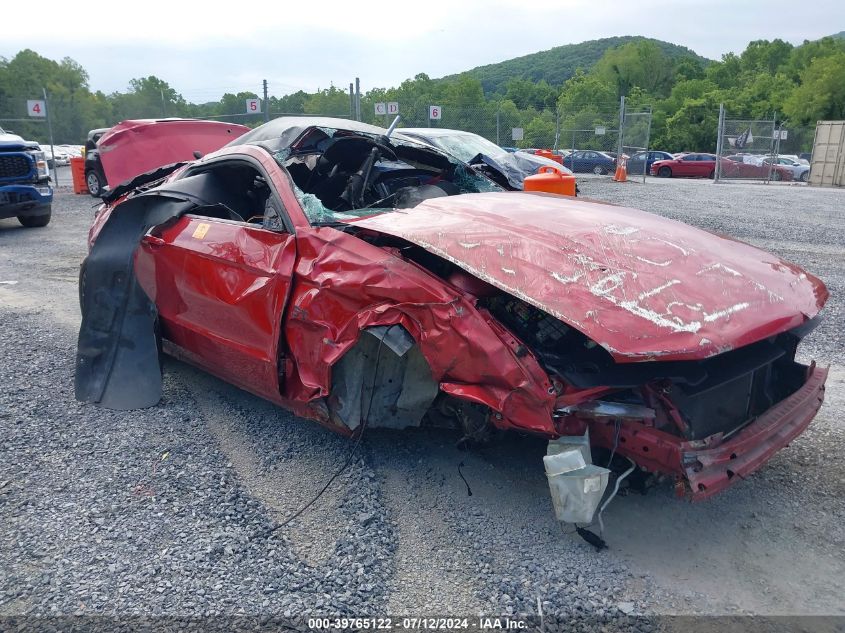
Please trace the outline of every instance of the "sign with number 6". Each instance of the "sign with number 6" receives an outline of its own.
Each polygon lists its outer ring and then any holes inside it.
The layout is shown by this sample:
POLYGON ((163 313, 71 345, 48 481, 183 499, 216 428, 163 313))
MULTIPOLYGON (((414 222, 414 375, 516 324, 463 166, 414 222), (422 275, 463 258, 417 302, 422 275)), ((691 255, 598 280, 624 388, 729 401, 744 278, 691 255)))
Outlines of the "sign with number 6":
POLYGON ((28 100, 27 105, 28 115, 31 117, 46 117, 46 108, 45 101, 41 100, 28 100))
POLYGON ((249 114, 261 113, 261 103, 260 99, 246 99, 246 112, 249 114))
POLYGON ((442 112, 442 108, 439 106, 430 106, 429 111, 429 115, 430 119, 437 120, 441 119, 442 112))

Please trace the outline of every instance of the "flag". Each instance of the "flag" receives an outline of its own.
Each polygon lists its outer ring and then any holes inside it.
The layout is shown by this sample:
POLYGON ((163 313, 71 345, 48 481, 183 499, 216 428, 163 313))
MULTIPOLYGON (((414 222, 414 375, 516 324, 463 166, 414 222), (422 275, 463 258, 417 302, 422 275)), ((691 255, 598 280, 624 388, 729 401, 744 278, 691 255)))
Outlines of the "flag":
POLYGON ((736 149, 743 149, 747 146, 753 144, 754 139, 750 127, 749 127, 736 138, 734 145, 736 149))

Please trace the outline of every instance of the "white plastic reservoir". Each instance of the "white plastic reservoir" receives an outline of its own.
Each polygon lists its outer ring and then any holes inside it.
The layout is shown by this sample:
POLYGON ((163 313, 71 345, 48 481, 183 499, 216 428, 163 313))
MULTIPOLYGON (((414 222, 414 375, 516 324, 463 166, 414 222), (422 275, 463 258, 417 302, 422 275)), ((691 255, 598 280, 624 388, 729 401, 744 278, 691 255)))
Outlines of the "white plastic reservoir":
POLYGON ((588 438, 586 442, 580 438, 567 438, 562 442, 558 440, 550 443, 547 455, 543 459, 557 520, 570 523, 589 523, 598 507, 608 483, 610 470, 589 463, 588 438))

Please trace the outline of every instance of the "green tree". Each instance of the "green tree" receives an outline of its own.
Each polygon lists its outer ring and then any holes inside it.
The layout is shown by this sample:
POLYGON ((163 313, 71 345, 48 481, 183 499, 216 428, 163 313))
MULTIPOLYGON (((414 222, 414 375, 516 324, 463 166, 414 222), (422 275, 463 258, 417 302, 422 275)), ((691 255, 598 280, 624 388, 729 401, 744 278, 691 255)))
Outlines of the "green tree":
POLYGON ((319 90, 315 93, 308 96, 303 105, 303 111, 307 114, 314 114, 328 116, 348 116, 350 109, 350 100, 347 92, 331 85, 330 88, 319 90))
POLYGON ((836 119, 845 119, 845 53, 841 52, 833 55, 814 59, 801 75, 801 84, 794 90, 786 101, 784 109, 791 122, 802 124, 812 124, 819 120, 836 119))
POLYGON ((764 73, 775 74, 789 62, 794 46, 777 38, 773 41, 761 40, 752 41, 740 56, 740 60, 743 70, 758 73, 764 73))
POLYGON ((188 112, 188 107, 183 97, 165 81, 152 75, 147 77, 131 79, 129 83, 129 91, 125 93, 116 93, 112 95, 114 116, 119 120, 149 118, 156 118, 186 116, 188 112))
POLYGON ((674 71, 674 64, 656 43, 644 40, 629 43, 617 48, 608 50, 591 71, 601 82, 615 87, 617 98, 626 95, 635 87, 641 88, 651 94, 666 96, 671 88, 674 71))

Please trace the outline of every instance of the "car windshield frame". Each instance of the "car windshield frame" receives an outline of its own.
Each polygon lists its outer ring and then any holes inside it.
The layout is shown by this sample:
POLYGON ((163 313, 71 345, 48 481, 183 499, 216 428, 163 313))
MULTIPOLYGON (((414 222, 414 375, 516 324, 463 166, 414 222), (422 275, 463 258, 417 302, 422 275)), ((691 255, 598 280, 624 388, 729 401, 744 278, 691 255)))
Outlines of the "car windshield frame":
MULTIPOLYGON (((286 173, 291 187, 307 220, 313 227, 328 226, 338 227, 349 226, 357 220, 394 211, 397 207, 387 206, 370 206, 341 211, 327 208, 316 195, 304 192, 294 181, 287 168, 291 161, 311 155, 321 154, 325 147, 325 142, 337 136, 361 136, 377 141, 382 140, 380 135, 362 131, 322 126, 312 126, 303 131, 290 146, 271 153, 274 160, 286 173), (313 144, 304 142, 310 133, 316 130, 328 136, 313 144)), ((389 139, 391 145, 398 147, 404 146, 436 152, 452 164, 454 173, 453 181, 461 190, 461 194, 472 193, 501 192, 506 190, 489 178, 473 169, 470 165, 439 147, 432 147, 430 143, 422 142, 407 136, 396 136, 389 139)), ((409 169, 415 167, 406 162, 409 169)), ((396 163, 396 161, 383 161, 389 163, 396 163)))

